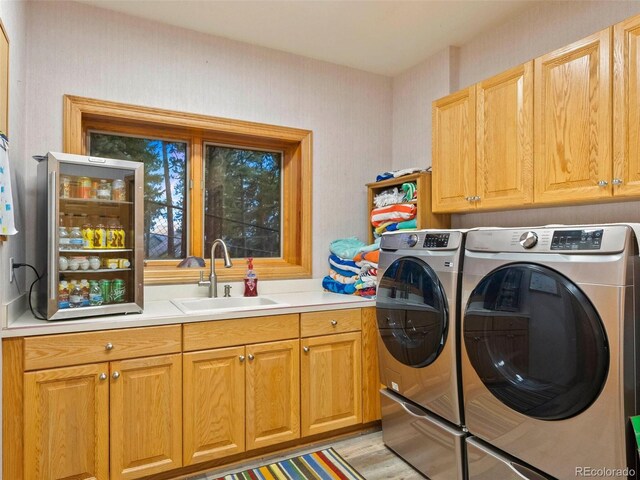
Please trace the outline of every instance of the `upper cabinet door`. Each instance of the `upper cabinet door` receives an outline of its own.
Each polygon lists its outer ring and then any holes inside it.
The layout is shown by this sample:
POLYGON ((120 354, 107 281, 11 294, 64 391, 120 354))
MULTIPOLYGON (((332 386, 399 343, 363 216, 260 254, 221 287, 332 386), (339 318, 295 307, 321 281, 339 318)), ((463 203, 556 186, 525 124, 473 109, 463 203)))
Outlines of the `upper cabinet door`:
POLYGON ((607 29, 535 60, 535 160, 535 201, 543 203, 581 201, 610 196, 612 163, 611 142, 611 106, 610 47, 611 29, 607 29))
POLYGON ((477 84, 477 168, 477 194, 480 198, 476 203, 479 208, 498 208, 531 203, 533 199, 533 62, 531 61, 477 84))
POLYGON ((614 78, 613 95, 614 101, 613 112, 614 172, 613 177, 614 195, 640 195, 640 15, 626 20, 614 26, 614 78))
POLYGON ((432 195, 434 212, 446 212, 467 211, 475 209, 476 184, 475 153, 475 85, 433 102, 432 123, 433 134, 432 145, 433 189, 432 195))

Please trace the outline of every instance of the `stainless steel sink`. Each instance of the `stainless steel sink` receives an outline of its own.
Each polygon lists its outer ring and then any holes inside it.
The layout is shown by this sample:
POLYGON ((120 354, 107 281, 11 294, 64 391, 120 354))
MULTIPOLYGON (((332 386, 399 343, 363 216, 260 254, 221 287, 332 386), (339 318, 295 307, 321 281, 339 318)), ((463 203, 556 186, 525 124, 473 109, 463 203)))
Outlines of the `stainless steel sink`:
POLYGON ((257 297, 233 297, 203 298, 192 298, 171 300, 172 303, 184 313, 188 314, 193 313, 215 312, 222 311, 236 311, 273 308, 283 307, 289 305, 278 302, 267 297, 259 296, 257 297))

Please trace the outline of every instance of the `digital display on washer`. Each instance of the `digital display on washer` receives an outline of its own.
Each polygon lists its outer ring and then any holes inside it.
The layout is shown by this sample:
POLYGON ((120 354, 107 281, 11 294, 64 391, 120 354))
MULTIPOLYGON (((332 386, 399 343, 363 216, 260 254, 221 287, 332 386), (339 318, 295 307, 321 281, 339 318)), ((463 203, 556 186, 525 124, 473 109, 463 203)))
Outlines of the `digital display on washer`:
POLYGON ((441 233, 439 234, 426 234, 425 239, 423 244, 423 248, 442 248, 447 247, 450 235, 449 233, 441 233))
POLYGON ((558 231, 554 231, 550 250, 597 250, 601 248, 603 232, 603 229, 593 229, 589 230, 580 230, 558 231))

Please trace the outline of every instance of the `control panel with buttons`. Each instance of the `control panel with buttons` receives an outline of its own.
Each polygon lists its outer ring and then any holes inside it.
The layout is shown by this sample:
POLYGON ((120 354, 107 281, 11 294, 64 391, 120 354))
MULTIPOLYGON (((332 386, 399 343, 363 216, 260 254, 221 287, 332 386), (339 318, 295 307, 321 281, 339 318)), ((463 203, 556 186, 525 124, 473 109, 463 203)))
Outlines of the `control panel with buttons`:
POLYGON ((584 230, 573 230, 555 231, 552 238, 552 242, 550 248, 552 250, 600 250, 602 243, 603 229, 596 229, 588 230, 584 230))
POLYGON ((448 245, 450 234, 448 233, 438 233, 436 234, 426 234, 425 239, 423 243, 423 248, 446 248, 448 245))

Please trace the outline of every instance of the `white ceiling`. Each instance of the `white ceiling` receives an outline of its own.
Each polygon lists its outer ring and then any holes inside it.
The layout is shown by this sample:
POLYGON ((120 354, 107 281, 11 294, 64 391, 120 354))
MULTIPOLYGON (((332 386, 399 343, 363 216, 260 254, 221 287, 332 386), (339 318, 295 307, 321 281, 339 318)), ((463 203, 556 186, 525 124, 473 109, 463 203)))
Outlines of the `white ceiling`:
POLYGON ((464 44, 480 32, 497 26, 510 16, 530 6, 535 1, 515 0, 450 0, 446 1, 424 0, 361 0, 357 1, 337 0, 297 0, 281 1, 261 0, 79 0, 84 3, 201 32, 347 66, 388 76, 393 76, 415 65, 447 46, 464 44))

